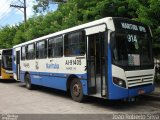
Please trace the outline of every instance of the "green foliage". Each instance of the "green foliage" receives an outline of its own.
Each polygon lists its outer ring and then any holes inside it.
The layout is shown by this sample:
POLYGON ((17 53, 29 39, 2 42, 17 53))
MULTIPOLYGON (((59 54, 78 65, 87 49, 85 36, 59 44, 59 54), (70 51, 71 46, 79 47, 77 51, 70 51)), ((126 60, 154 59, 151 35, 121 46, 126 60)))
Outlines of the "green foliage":
POLYGON ((41 13, 45 11, 49 8, 49 4, 54 4, 55 3, 59 4, 64 3, 67 1, 65 0, 36 0, 37 2, 38 3, 34 5, 33 8, 35 12, 37 12, 41 13))
POLYGON ((17 27, 14 27, 6 26, 0 29, 0 48, 8 48, 12 47, 13 43, 14 35, 15 37, 17 27))
POLYGON ((153 45, 155 52, 156 50, 155 55, 160 53, 156 51, 160 51, 160 0, 37 0, 37 5, 32 7, 34 7, 36 12, 42 12, 46 10, 49 4, 53 3, 54 2, 60 2, 58 9, 54 12, 50 12, 45 15, 35 16, 27 20, 26 24, 22 23, 16 26, 6 26, 2 28, 0 28, 0 48, 4 48, 11 47, 16 44, 24 42, 38 37, 52 33, 58 31, 84 23, 98 19, 110 16, 113 17, 123 17, 130 18, 135 20, 140 21, 150 26, 152 30, 153 34, 153 45), (66 1, 68 2, 63 3, 61 2, 66 1))

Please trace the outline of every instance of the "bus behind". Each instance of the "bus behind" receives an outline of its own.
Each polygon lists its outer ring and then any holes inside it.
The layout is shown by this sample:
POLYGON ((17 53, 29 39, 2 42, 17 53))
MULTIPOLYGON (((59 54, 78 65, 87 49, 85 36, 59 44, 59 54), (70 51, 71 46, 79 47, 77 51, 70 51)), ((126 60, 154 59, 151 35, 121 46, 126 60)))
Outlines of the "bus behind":
POLYGON ((0 79, 5 79, 6 80, 13 79, 12 63, 12 49, 4 49, 0 50, 0 79))

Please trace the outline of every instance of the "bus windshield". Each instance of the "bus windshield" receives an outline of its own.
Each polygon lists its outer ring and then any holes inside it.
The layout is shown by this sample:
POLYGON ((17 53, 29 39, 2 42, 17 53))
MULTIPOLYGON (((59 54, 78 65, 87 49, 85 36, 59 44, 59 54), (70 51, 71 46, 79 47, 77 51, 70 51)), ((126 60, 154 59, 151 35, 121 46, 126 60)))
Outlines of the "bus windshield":
POLYGON ((115 64, 122 66, 143 66, 150 65, 152 64, 151 47, 151 40, 149 39, 150 37, 145 34, 142 35, 135 32, 134 33, 130 32, 116 32, 114 36, 115 36, 114 40, 113 51, 113 59, 115 64))
POLYGON ((12 59, 11 55, 4 55, 2 59, 3 65, 4 68, 7 69, 11 69, 12 67, 12 59))
POLYGON ((8 50, 3 50, 2 55, 2 66, 3 68, 8 70, 12 70, 12 50, 10 49, 8 50))

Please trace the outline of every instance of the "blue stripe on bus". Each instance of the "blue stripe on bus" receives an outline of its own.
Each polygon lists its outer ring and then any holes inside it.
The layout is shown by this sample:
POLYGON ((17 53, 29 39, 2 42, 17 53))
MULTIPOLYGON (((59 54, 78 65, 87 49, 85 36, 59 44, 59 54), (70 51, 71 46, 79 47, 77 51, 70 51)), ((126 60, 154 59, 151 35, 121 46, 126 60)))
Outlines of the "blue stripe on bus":
MULTIPOLYGON (((45 76, 56 77, 60 77, 64 78, 65 76, 65 78, 70 76, 71 75, 73 74, 61 73, 45 72, 37 72, 29 71, 30 74, 34 75, 45 76)), ((75 75, 80 79, 87 79, 87 73, 83 74, 74 74, 75 75)), ((19 73, 24 74, 26 73, 26 71, 22 71, 19 73)))
MULTIPOLYGON (((66 91, 67 90, 66 86, 67 82, 67 79, 71 74, 54 73, 39 72, 28 72, 30 73, 31 81, 32 84, 44 86, 48 87, 62 90, 66 91)), ((83 87, 83 93, 84 95, 88 95, 87 86, 87 79, 86 81, 87 74, 75 74, 75 76, 79 77, 83 87)), ((24 82, 24 77, 25 73, 26 72, 22 71, 20 73, 21 82, 24 82)))

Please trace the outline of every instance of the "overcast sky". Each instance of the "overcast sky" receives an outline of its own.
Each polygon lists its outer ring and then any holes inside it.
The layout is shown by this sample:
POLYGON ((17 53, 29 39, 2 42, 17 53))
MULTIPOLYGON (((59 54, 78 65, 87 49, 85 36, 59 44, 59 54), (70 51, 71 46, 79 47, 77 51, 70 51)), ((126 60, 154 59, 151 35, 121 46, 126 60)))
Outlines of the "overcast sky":
MULTIPOLYGON (((19 2, 24 0, 0 0, 0 26, 10 25, 14 25, 19 23, 20 22, 24 21, 24 18, 23 9, 19 10, 16 8, 10 7, 10 4, 18 5, 22 5, 23 7, 23 3, 19 2)), ((27 18, 28 18, 34 15, 34 13, 32 7, 34 4, 34 0, 26 0, 27 4, 27 18)), ((53 5, 52 8, 52 10, 55 10, 57 7, 57 5, 53 5)))

